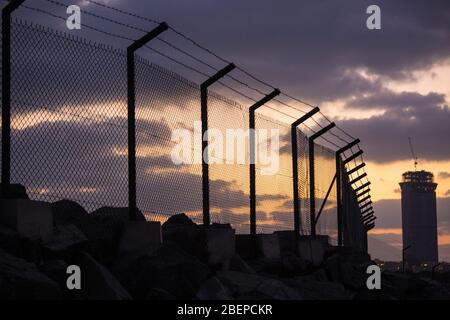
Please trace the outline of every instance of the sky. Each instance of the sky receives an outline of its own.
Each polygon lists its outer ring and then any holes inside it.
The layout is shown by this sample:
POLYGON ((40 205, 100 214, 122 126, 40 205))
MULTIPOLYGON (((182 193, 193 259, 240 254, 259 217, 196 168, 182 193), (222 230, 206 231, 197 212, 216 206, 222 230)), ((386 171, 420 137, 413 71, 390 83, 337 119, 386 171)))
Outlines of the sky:
MULTIPOLYGON (((205 46, 260 78, 294 96, 319 106, 324 113, 352 135, 361 139, 366 169, 372 183, 372 196, 377 217, 377 227, 370 232, 370 238, 388 244, 397 254, 401 244, 401 220, 399 184, 403 172, 415 169, 408 143, 408 137, 412 138, 415 151, 419 159, 418 169, 432 171, 438 184, 437 192, 440 254, 441 258, 450 261, 450 120, 450 2, 445 0, 372 1, 350 0, 301 1, 249 0, 245 1, 181 0, 156 0, 152 2, 132 0, 110 0, 101 2, 161 21, 165 21, 205 46), (366 7, 376 3, 381 9, 381 30, 367 30, 366 25, 366 7)), ((29 18, 63 31, 64 23, 22 8, 19 17, 29 18)), ((124 48, 126 43, 84 29, 70 33, 124 48)), ((27 5, 45 8, 64 16, 64 9, 43 0, 28 0, 27 5)), ((85 1, 60 1, 67 4, 78 3, 83 9, 106 14, 114 18, 118 16, 85 1)), ((124 17, 123 21, 135 24, 145 29, 155 27, 150 23, 124 17)), ((248 106, 242 97, 218 88, 219 93, 248 106)), ((136 38, 136 31, 124 31, 112 25, 110 29, 136 38)), ((144 51, 144 57, 159 63, 161 58, 144 51)), ((91 17, 83 17, 85 24, 94 23, 91 17)), ((178 67, 168 64, 167 68, 179 72, 178 67)), ((388 258, 382 253, 377 253, 377 258, 388 258)), ((178 39, 184 48, 190 44, 178 39)), ((198 83, 198 76, 187 77, 198 83)), ((213 59, 205 54, 204 59, 213 59)))

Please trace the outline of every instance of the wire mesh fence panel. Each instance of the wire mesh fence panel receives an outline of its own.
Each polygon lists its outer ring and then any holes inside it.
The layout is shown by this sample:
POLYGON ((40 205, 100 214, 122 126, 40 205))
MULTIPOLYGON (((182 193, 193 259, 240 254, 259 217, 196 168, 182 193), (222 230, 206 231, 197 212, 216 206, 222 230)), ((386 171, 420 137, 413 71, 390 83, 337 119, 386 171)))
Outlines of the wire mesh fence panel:
POLYGON ((136 59, 136 139, 137 149, 136 153, 137 163, 137 206, 148 216, 153 220, 164 222, 169 216, 179 213, 185 213, 198 223, 202 221, 201 140, 200 107, 200 91, 198 86, 175 74, 159 66, 150 63, 143 59, 136 59))
POLYGON ((244 107, 209 90, 208 97, 208 116, 209 162, 211 222, 229 223, 235 228, 237 233, 249 233, 250 229, 249 188, 249 176, 248 155, 249 151, 248 140, 248 114, 244 107))
MULTIPOLYGON (((128 203, 128 161, 127 64, 125 52, 93 43, 45 28, 18 21, 12 23, 11 144, 11 182, 24 184, 31 199, 53 201, 65 198, 77 201, 91 211, 103 206, 126 207, 128 203)), ((177 74, 137 56, 136 61, 136 140, 137 206, 149 219, 164 222, 174 214, 185 213, 197 223, 202 223, 202 148, 200 86, 177 74)), ((237 233, 250 233, 249 185, 249 109, 210 90, 208 94, 210 196, 211 222, 230 223, 237 233)), ((265 114, 256 112, 256 177, 257 233, 294 229, 292 153, 290 125, 265 114)), ((298 157, 299 191, 301 213, 300 232, 305 235, 311 234, 310 222, 309 187, 310 175, 307 137, 298 129, 298 157)), ((334 151, 316 144, 315 163, 315 180, 316 210, 319 211, 335 173, 334 151)), ((334 184, 317 224, 317 233, 327 235, 336 243, 337 234, 336 190, 334 184)), ((349 221, 348 228, 360 238, 361 221, 349 221)), ((347 197, 349 215, 357 215, 354 197, 347 197)))
MULTIPOLYGON (((335 154, 332 150, 317 144, 315 146, 315 191, 316 215, 318 215, 321 207, 324 202, 328 191, 333 181, 336 171, 335 158, 335 154)), ((338 232, 337 228, 336 185, 334 182, 332 187, 316 225, 316 234, 328 235, 332 244, 337 244, 337 236, 338 232)))
POLYGON ((307 136, 298 129, 297 132, 297 140, 298 162, 298 174, 299 180, 298 187, 298 191, 300 203, 300 231, 302 235, 311 235, 310 203, 310 199, 309 190, 310 183, 309 182, 310 177, 309 168, 309 157, 308 140, 307 136))
POLYGON ((127 206, 127 159, 119 153, 127 148, 126 91, 126 61, 123 52, 97 45, 47 29, 15 21, 11 28, 11 78, 11 181, 25 185, 31 198, 52 201, 64 198, 77 200, 90 210, 105 205, 116 206, 127 206))
POLYGON ((255 121, 256 133, 256 183, 257 219, 257 230, 262 233, 265 233, 282 230, 293 230, 294 226, 293 206, 292 175, 292 165, 290 136, 290 126, 270 118, 257 112, 255 121))

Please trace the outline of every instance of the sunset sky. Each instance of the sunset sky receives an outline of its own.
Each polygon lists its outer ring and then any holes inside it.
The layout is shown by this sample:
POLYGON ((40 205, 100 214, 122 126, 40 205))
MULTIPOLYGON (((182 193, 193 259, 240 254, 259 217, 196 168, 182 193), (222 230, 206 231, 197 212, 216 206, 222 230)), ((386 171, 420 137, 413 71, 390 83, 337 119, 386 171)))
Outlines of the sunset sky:
MULTIPOLYGON (((101 1, 161 21, 165 21, 207 47, 285 92, 319 106, 322 111, 348 132, 361 139, 368 173, 371 181, 377 227, 370 232, 371 244, 376 246, 381 241, 397 249, 401 248, 401 221, 399 184, 403 171, 415 170, 407 138, 412 137, 415 150, 419 158, 419 170, 433 171, 437 184, 440 259, 450 261, 450 13, 450 2, 446 0, 363 1, 359 0, 339 1, 328 0, 322 1, 229 0, 225 1, 201 0, 156 0, 152 1, 122 0, 101 1), (367 30, 366 25, 366 7, 375 3, 381 7, 381 30, 367 30)), ((22 8, 16 16, 30 18, 64 31, 63 22, 50 20, 22 8)), ((64 9, 50 4, 43 0, 25 2, 35 7, 45 8, 64 16, 64 9)), ((400 258, 398 249, 385 254, 372 247, 375 257, 389 259, 400 258)), ((88 11, 106 13, 86 1, 62 1, 68 4, 78 3, 88 11)), ((95 40, 121 47, 125 46, 119 42, 85 31, 95 40)), ((245 104, 240 97, 227 93, 227 97, 245 104)), ((149 29, 149 25, 139 21, 131 21, 149 29)), ((149 53, 143 53, 148 59, 153 59, 149 53)), ((89 23, 89 16, 83 22, 89 23)))

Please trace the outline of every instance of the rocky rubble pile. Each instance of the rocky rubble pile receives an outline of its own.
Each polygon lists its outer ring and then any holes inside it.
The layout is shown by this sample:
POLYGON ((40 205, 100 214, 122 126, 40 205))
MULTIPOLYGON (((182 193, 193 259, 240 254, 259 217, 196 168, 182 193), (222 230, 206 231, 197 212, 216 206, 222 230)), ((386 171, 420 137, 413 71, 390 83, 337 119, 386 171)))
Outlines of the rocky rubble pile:
MULTIPOLYGON (((234 232, 229 225, 213 225, 207 228, 194 223, 184 214, 172 216, 162 227, 163 244, 148 249, 127 254, 119 254, 119 247, 128 218, 128 209, 103 208, 89 214, 78 203, 64 200, 52 204, 53 220, 53 235, 50 239, 28 238, 22 236, 12 228, 0 225, 0 299, 62 299, 79 300, 112 299, 116 300, 141 299, 161 300, 174 299, 279 299, 283 300, 324 299, 438 299, 450 297, 450 290, 447 284, 396 273, 385 272, 382 277, 382 290, 369 291, 366 286, 366 267, 373 263, 367 254, 352 251, 329 248, 323 262, 318 266, 313 266, 296 255, 287 255, 277 259, 269 259, 256 256, 245 260, 234 252, 234 232), (70 265, 78 265, 81 270, 81 290, 68 290, 66 269, 70 265), (230 243, 214 243, 214 235, 220 233, 230 238, 230 243), (218 253, 210 248, 218 245, 222 248, 218 253)), ((145 221, 143 215, 139 213, 138 220, 145 221)))

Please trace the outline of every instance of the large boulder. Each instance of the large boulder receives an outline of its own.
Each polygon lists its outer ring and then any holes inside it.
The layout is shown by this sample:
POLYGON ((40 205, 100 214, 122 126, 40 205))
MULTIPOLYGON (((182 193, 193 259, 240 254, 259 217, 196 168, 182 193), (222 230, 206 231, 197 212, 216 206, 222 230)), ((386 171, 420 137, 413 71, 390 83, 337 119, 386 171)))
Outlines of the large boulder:
POLYGON ((76 226, 80 230, 89 238, 94 238, 97 230, 95 221, 90 217, 88 213, 81 205, 76 202, 69 200, 63 200, 52 203, 53 220, 56 227, 69 224, 76 226))
POLYGON ((163 225, 162 228, 165 229, 174 227, 187 226, 191 226, 196 225, 186 214, 182 213, 180 214, 176 214, 169 217, 163 225))
POLYGON ((306 273, 311 270, 310 269, 308 263, 300 257, 299 257, 292 255, 287 255, 281 258, 281 264, 282 268, 281 269, 280 276, 287 277, 291 277, 305 274, 306 273))
POLYGON ((9 300, 28 299, 36 300, 57 299, 61 298, 61 292, 57 284, 39 271, 35 264, 26 261, 11 255, 0 249, 0 300, 11 299, 9 300))
POLYGON ((288 280, 284 280, 285 283, 299 291, 304 299, 309 300, 349 300, 354 297, 354 293, 345 289, 343 285, 337 283, 322 281, 318 281, 310 277, 296 277, 288 280))
POLYGON ((303 260, 299 257, 291 254, 288 254, 278 259, 270 259, 262 257, 248 261, 249 265, 258 273, 270 274, 275 276, 282 277, 290 277, 302 275, 306 273, 311 271, 310 266, 303 260))
POLYGON ((242 272, 246 273, 255 274, 256 272, 255 270, 237 254, 234 254, 230 260, 229 270, 234 271, 242 272))
POLYGON ((53 235, 51 239, 43 243, 43 247, 44 247, 47 257, 56 258, 69 258, 70 256, 79 252, 86 248, 88 241, 87 237, 73 224, 58 225, 54 229, 53 235))
MULTIPOLYGON (((119 223, 124 224, 130 220, 129 209, 125 207, 102 207, 90 213, 90 217, 99 222, 112 223, 110 224, 119 223)), ((136 215, 136 221, 146 221, 145 217, 141 211, 137 210, 136 215)))
POLYGON ((133 258, 129 257, 117 261, 113 268, 114 272, 125 286, 133 297, 137 299, 145 299, 150 298, 165 299, 169 297, 173 297, 177 299, 192 299, 209 276, 210 273, 209 268, 195 257, 183 251, 177 245, 165 243, 155 251, 143 255, 139 255, 133 258))
POLYGON ((227 287, 224 286, 220 280, 216 277, 212 277, 202 284, 197 293, 196 298, 200 300, 231 300, 232 298, 231 294, 227 287))
POLYGON ((51 207, 49 203, 24 199, 0 199, 0 206, 2 210, 0 217, 0 225, 10 228, 18 232, 23 237, 39 240, 40 239, 44 240, 48 239, 52 236, 53 228, 53 219, 51 207))
MULTIPOLYGON (((390 294, 394 296, 398 299, 407 299, 416 298, 414 299, 422 298, 422 293, 426 286, 427 288, 427 282, 422 279, 407 274, 397 273, 399 272, 384 271, 381 278, 385 281, 384 286, 390 294)), ((382 286, 383 289, 383 283, 382 286)))
POLYGON ((2 249, 14 256, 19 257, 31 262, 38 264, 42 261, 42 250, 41 241, 39 240, 22 237, 18 232, 8 228, 0 226, 0 249, 2 249))
POLYGON ((266 300, 302 300, 303 298, 299 291, 283 283, 282 281, 272 278, 251 274, 232 271, 222 271, 217 274, 218 279, 228 290, 235 299, 266 300))
POLYGON ((366 273, 366 269, 359 268, 358 265, 356 265, 347 260, 345 256, 340 255, 336 253, 327 258, 327 260, 323 262, 323 267, 326 272, 329 279, 333 282, 337 282, 343 284, 346 288, 354 290, 367 290, 366 282, 368 277, 366 273))
MULTIPOLYGON (((119 243, 126 226, 129 221, 129 212, 128 208, 117 208, 103 207, 92 212, 89 216, 95 224, 95 234, 89 237, 91 249, 90 250, 94 257, 96 259, 105 264, 110 264, 113 262, 117 255, 119 243)), ((142 213, 138 211, 136 221, 146 221, 142 213)))
POLYGON ((155 250, 160 247, 162 242, 161 231, 161 226, 160 222, 146 221, 129 221, 125 226, 124 230, 122 233, 118 249, 118 255, 121 256, 137 254, 141 252, 147 252, 155 250))
POLYGON ((63 260, 47 260, 42 264, 38 267, 41 272, 57 283, 60 287, 61 288, 66 288, 66 284, 67 278, 68 277, 67 270, 68 264, 63 260))
POLYGON ((121 284, 109 270, 101 264, 93 259, 88 253, 82 253, 74 260, 74 264, 80 267, 81 273, 81 290, 74 291, 77 299, 90 300, 130 300, 131 297, 121 284))
POLYGON ((436 300, 449 300, 450 298, 450 286, 449 284, 445 284, 431 279, 422 279, 426 284, 425 288, 423 290, 423 299, 436 300))
POLYGON ((229 224, 214 224, 207 226, 193 224, 191 220, 187 219, 185 215, 178 215, 178 218, 169 219, 162 227, 164 242, 170 242, 175 244, 188 253, 196 257, 202 261, 209 264, 213 268, 219 270, 224 270, 229 268, 230 261, 233 257, 235 253, 235 232, 229 224))
POLYGON ((6 193, 3 192, 3 186, 4 185, 0 184, 0 196, 1 198, 14 199, 29 199, 28 195, 27 194, 25 186, 24 186, 20 184, 10 184, 10 185, 6 193))

